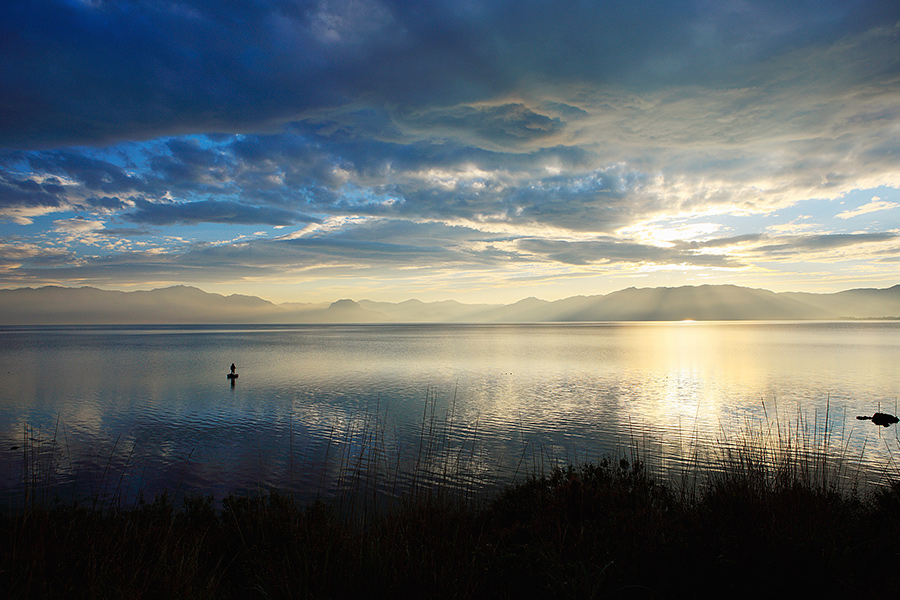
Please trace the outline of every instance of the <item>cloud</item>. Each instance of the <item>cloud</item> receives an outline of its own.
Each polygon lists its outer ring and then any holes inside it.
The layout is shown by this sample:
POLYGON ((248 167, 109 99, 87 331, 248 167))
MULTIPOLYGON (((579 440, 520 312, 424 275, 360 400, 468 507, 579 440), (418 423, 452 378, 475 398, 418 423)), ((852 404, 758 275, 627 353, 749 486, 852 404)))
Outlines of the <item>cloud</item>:
POLYGON ((32 217, 52 212, 58 209, 63 204, 61 197, 65 196, 59 186, 52 182, 45 185, 29 177, 22 177, 12 173, 0 173, 0 219, 5 219, 21 224, 28 224, 32 223, 32 217))
POLYGON ((37 145, 157 138, 143 145, 113 145, 101 150, 72 147, 18 154, 33 172, 66 185, 27 190, 14 188, 27 180, 8 171, 0 188, 1 213, 24 220, 24 209, 122 211, 160 223, 226 221, 288 224, 292 215, 362 215, 548 226, 604 233, 653 218, 693 214, 763 214, 813 198, 834 198, 861 186, 900 186, 891 130, 900 120, 898 39, 893 28, 900 10, 879 1, 859 5, 794 3, 777 9, 766 3, 682 6, 617 2, 573 7, 563 13, 544 2, 482 3, 478 8, 438 2, 414 11, 405 3, 352 0, 273 6, 238 3, 226 9, 203 2, 177 2, 125 11, 113 3, 82 5, 36 1, 56 17, 42 21, 27 7, 16 7, 9 19, 10 44, 21 48, 24 62, 8 67, 46 104, 32 103, 33 118, 8 118, 8 137, 0 126, 0 142, 32 147, 39 136, 16 137, 15 128, 33 126, 61 138, 37 145), (54 73, 63 51, 86 72, 84 81, 62 78, 73 89, 44 94, 27 73, 28 63, 54 73), (68 104, 107 132, 84 127, 80 139, 65 133, 75 112, 68 104), (247 210, 211 210, 225 202, 248 205, 247 210), (132 209, 139 200, 154 203, 156 210, 132 209), (56 111, 56 125, 36 123, 56 111), (109 62, 108 79, 94 80, 109 62), (27 41, 47 38, 47 48, 27 41))
POLYGON ((53 223, 53 229, 59 236, 64 241, 68 244, 78 243, 87 244, 96 244, 100 242, 105 238, 98 233, 104 229, 104 221, 86 219, 82 217, 75 217, 77 218, 55 220, 53 223))
POLYGON ((434 109, 426 113, 406 116, 404 125, 426 133, 430 137, 439 137, 467 133, 486 141, 504 145, 509 143, 517 145, 531 140, 549 137, 563 130, 564 122, 559 118, 539 113, 521 103, 492 106, 462 106, 434 109))
MULTIPOLYGON (((760 261, 839 261, 853 249, 880 262, 897 249, 891 223, 868 233, 833 233, 832 211, 795 217, 810 200, 838 199, 857 189, 880 194, 871 202, 835 215, 842 220, 897 207, 900 114, 900 4, 885 1, 687 2, 612 1, 566 5, 538 0, 468 2, 389 0, 305 0, 269 2, 189 0, 136 4, 35 0, 10 5, 0 27, 0 219, 28 226, 60 245, 106 240, 107 255, 100 259, 79 257, 78 276, 110 277, 134 266, 134 278, 176 279, 204 269, 278 275, 319 268, 342 272, 432 267, 610 269, 632 265, 761 270, 760 261), (221 225, 288 227, 280 239, 247 241, 221 225), (191 227, 208 245, 173 242, 171 226, 191 227), (140 245, 126 244, 128 236, 141 236, 140 245)), ((25 256, 20 268, 38 276, 25 256)))
POLYGON ((489 234, 466 226, 451 226, 435 222, 417 222, 393 219, 362 219, 331 222, 309 227, 304 231, 277 241, 274 245, 285 245, 291 251, 315 256, 316 261, 325 256, 332 260, 342 260, 346 264, 374 266, 379 265, 399 268, 407 265, 421 269, 451 267, 477 267, 488 264, 499 266, 491 244, 508 239, 503 235, 489 234))
POLYGON ((848 219, 870 213, 885 210, 889 210, 895 208, 900 207, 900 203, 886 201, 876 196, 871 201, 852 210, 847 210, 837 214, 835 218, 848 219))
POLYGON ((780 254, 792 254, 804 251, 817 251, 830 250, 862 244, 897 240, 900 234, 889 232, 882 233, 834 234, 828 234, 788 237, 779 239, 777 243, 761 246, 756 251, 773 255, 780 254))
POLYGON ((95 194, 114 195, 144 191, 146 184, 142 178, 134 175, 120 165, 106 158, 93 156, 88 152, 77 150, 61 150, 26 154, 25 158, 33 171, 39 173, 46 173, 54 178, 54 182, 77 182, 85 189, 95 194))
POLYGON ((26 262, 33 264, 46 264, 50 263, 61 264, 67 263, 71 256, 67 251, 56 248, 49 249, 32 242, 25 242, 11 243, 7 241, 0 241, 0 261, 6 265, 13 263, 20 264, 26 262))
MULTIPOLYGON (((749 234, 694 241, 676 241, 666 248, 612 236, 578 239, 567 239, 485 231, 470 227, 441 223, 379 218, 332 218, 279 238, 247 238, 229 243, 189 243, 151 244, 145 251, 133 246, 98 256, 80 256, 76 261, 68 249, 45 250, 32 243, 0 243, 0 264, 5 265, 4 281, 25 284, 50 281, 78 281, 84 284, 105 285, 152 282, 157 285, 227 281, 287 280, 318 281, 395 281, 426 277, 446 288, 456 279, 480 272, 485 278, 501 269, 506 279, 514 277, 546 281, 583 274, 648 272, 670 270, 712 270, 737 274, 754 269, 755 264, 800 261, 810 265, 827 265, 854 260, 889 261, 900 251, 900 236, 895 233, 773 236, 749 234)), ((57 222, 61 235, 105 235, 97 223, 70 218, 57 222)))
POLYGON ((54 221, 54 230, 61 232, 65 232, 73 234, 79 234, 87 232, 92 232, 103 229, 104 225, 102 221, 88 220, 81 217, 70 219, 58 220, 54 221))
MULTIPOLYGON (((646 0, 575 4, 561 10, 553 2, 500 0, 467 5, 446 1, 430 2, 427 7, 404 0, 300 0, 296 3, 175 1, 162 4, 76 3, 59 0, 35 0, 9 7, 0 26, 4 47, 0 84, 6 117, 0 127, 0 146, 35 146, 101 143, 203 132, 242 133, 273 127, 364 98, 369 105, 417 108, 464 105, 531 93, 552 86, 630 87, 644 94, 673 84, 708 85, 747 80, 763 65, 803 46, 827 47, 877 26, 892 27, 900 18, 896 4, 874 0, 861 2, 721 3, 715 6, 699 1, 662 4, 646 0)), ((522 130, 500 127, 501 135, 518 135, 522 130)))
POLYGON ((235 202, 205 200, 196 202, 178 203, 156 203, 145 201, 137 201, 135 210, 124 214, 123 217, 133 222, 154 225, 210 223, 247 224, 292 225, 301 222, 315 221, 316 219, 296 212, 270 207, 257 207, 235 202))
POLYGON ((527 239, 518 241, 517 247, 542 256, 546 259, 572 265, 605 265, 618 263, 716 267, 721 268, 727 267, 734 268, 742 266, 725 255, 695 253, 690 247, 676 248, 668 248, 619 240, 575 241, 566 241, 539 239, 527 239))

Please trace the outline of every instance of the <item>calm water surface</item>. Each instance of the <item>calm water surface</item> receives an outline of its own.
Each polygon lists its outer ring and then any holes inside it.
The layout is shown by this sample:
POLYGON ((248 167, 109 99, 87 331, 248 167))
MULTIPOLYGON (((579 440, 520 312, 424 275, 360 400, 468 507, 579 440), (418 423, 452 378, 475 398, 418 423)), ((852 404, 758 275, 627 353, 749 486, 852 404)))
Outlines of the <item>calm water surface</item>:
POLYGON ((652 467, 666 473, 683 473, 703 457, 721 457, 722 449, 758 433, 770 442, 787 431, 813 445, 825 440, 859 466, 851 475, 866 485, 900 473, 898 427, 880 428, 854 417, 880 410, 897 414, 900 395, 900 322, 762 323, 629 323, 524 325, 209 326, 0 328, 0 452, 0 502, 9 506, 21 501, 24 484, 50 485, 59 495, 152 495, 161 490, 218 496, 276 485, 306 497, 334 494, 354 470, 391 474, 369 483, 384 494, 398 494, 417 477, 458 477, 457 485, 480 489, 504 483, 532 470, 638 450, 652 467), (225 376, 233 362, 240 377, 232 387, 225 376))

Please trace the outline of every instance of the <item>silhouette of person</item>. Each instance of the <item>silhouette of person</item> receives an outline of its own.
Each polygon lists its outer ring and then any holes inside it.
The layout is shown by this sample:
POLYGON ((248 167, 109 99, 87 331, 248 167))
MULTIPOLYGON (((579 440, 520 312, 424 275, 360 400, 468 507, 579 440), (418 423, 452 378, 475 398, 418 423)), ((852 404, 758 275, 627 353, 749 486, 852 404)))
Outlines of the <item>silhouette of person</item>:
POLYGON ((234 363, 232 363, 231 368, 231 373, 234 373, 236 368, 234 363))

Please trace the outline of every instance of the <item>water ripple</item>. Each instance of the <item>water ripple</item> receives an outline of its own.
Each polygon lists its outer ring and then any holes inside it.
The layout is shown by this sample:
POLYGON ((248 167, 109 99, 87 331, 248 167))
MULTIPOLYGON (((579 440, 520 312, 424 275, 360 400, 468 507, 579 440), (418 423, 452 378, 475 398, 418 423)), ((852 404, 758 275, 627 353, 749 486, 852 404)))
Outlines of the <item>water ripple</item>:
POLYGON ((70 495, 132 496, 168 489, 180 493, 220 495, 275 485, 306 497, 351 492, 393 499, 407 489, 429 485, 469 494, 560 465, 610 456, 644 460, 650 468, 672 478, 721 472, 749 446, 761 449, 755 459, 776 466, 788 445, 827 450, 842 482, 876 484, 898 474, 899 428, 884 429, 854 418, 881 409, 897 413, 900 324, 795 324, 622 324, 518 327, 444 326, 232 328, 137 328, 36 331, 10 329, 1 332, 0 361, 11 371, 0 394, 0 443, 5 449, 0 489, 5 504, 15 503, 34 482, 70 495), (239 364, 240 379, 232 387, 223 376, 231 362, 239 364))

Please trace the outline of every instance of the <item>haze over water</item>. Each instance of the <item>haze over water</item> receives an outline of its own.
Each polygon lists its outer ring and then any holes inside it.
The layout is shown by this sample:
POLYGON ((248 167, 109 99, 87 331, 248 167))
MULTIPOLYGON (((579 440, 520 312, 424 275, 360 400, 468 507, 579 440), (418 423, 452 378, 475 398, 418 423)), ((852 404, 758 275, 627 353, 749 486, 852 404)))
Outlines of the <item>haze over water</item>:
MULTIPOLYGON (((831 446, 862 460, 861 485, 878 484, 884 474, 897 475, 898 430, 854 419, 880 410, 896 414, 900 389, 895 370, 900 361, 900 322, 725 322, 490 325, 152 326, 0 328, 0 358, 4 379, 0 394, 0 442, 3 454, 0 488, 3 505, 15 504, 22 496, 23 459, 43 456, 61 495, 102 493, 105 484, 132 498, 140 490, 150 497, 160 490, 220 496, 271 486, 289 489, 306 498, 335 492, 337 468, 365 455, 367 445, 384 452, 377 460, 411 471, 422 447, 423 426, 440 425, 443 468, 465 472, 467 485, 487 488, 510 481, 532 470, 639 450, 654 470, 677 475, 698 457, 746 437, 747 428, 776 434, 778 426, 796 428, 811 442, 828 429, 831 446), (240 376, 232 388, 225 376, 233 362, 240 376)), ((396 495, 410 479, 401 476, 383 492, 396 495)))

